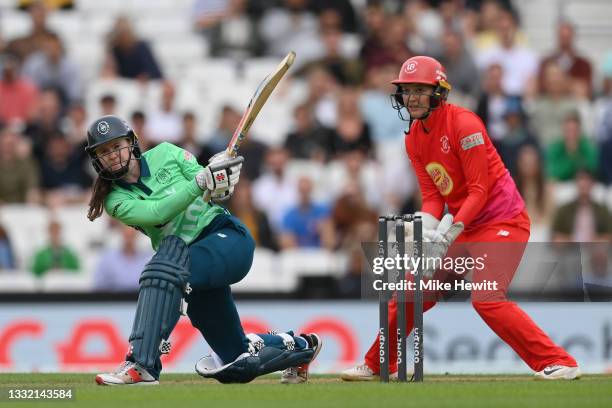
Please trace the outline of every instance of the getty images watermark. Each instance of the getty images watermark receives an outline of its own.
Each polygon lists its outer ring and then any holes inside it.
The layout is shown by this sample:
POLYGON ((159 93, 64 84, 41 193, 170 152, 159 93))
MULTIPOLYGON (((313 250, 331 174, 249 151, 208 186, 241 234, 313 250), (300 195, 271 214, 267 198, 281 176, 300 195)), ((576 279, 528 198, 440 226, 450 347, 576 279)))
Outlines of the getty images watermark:
MULTIPOLYGON (((372 267, 372 272, 381 278, 373 280, 372 284, 375 291, 416 290, 416 285, 414 281, 406 278, 406 274, 401 274, 403 278, 395 281, 386 281, 383 277, 384 273, 407 271, 412 275, 416 274, 422 264, 423 271, 436 271, 440 270, 451 271, 457 276, 462 276, 471 271, 476 272, 484 269, 487 254, 477 257, 413 257, 406 254, 402 255, 396 254, 395 256, 385 257, 380 256, 373 258, 372 267)), ((450 282, 442 280, 425 278, 420 281, 419 289, 425 291, 498 291, 498 281, 486 279, 476 282, 472 282, 461 279, 450 282)))

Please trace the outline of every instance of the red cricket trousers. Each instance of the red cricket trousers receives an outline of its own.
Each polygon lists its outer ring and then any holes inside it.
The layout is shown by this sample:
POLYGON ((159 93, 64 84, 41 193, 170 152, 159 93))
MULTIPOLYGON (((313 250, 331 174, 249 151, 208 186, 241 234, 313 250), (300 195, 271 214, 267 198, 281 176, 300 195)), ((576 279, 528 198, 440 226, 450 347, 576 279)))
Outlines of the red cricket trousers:
MULTIPOLYGON (((539 371, 552 364, 559 364, 567 366, 577 366, 576 360, 562 348, 554 343, 517 304, 506 299, 505 294, 518 267, 530 234, 530 221, 525 211, 512 219, 488 224, 470 231, 464 231, 457 239, 447 255, 452 257, 454 248, 460 246, 462 251, 468 250, 471 257, 486 255, 483 270, 474 271, 472 282, 481 282, 486 280, 498 282, 498 291, 472 291, 471 298, 474 309, 491 329, 517 353, 532 370, 539 371)), ((396 313, 397 305, 394 297, 389 304, 389 363, 391 372, 397 372, 397 329, 396 313)), ((378 336, 365 356, 365 363, 376 373, 380 373, 378 336)), ((413 302, 406 302, 407 332, 411 332, 413 325, 413 302)), ((423 311, 431 309, 436 303, 431 294, 424 293, 423 311)))

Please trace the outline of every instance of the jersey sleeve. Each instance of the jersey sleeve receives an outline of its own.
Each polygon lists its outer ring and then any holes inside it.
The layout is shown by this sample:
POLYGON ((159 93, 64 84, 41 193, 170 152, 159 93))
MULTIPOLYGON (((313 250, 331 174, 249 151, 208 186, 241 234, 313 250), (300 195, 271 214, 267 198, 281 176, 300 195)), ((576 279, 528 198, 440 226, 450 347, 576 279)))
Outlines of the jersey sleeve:
POLYGON ((205 168, 198 163, 196 158, 191 152, 169 143, 166 143, 169 151, 175 158, 184 176, 188 179, 193 179, 200 172, 205 168))
POLYGON ((166 223, 171 220, 182 211, 186 209, 198 196, 202 195, 202 191, 194 179, 181 188, 177 189, 176 193, 158 201, 143 200, 133 197, 128 194, 115 190, 108 196, 105 202, 105 209, 109 215, 127 225, 136 226, 153 226, 166 223))
POLYGON ((439 192, 425 168, 425 167, 414 150, 414 146, 410 146, 410 142, 407 139, 406 144, 406 149, 416 175, 421 192, 422 198, 422 206, 421 211, 430 214, 438 219, 440 219, 443 213, 445 204, 444 199, 439 192))
POLYGON ((455 216, 455 222, 463 222, 466 227, 469 225, 486 203, 488 198, 488 180, 489 176, 488 171, 489 167, 488 163, 486 141, 487 136, 485 128, 481 121, 472 112, 465 112, 457 115, 455 138, 455 148, 458 153, 467 185, 468 195, 455 216))

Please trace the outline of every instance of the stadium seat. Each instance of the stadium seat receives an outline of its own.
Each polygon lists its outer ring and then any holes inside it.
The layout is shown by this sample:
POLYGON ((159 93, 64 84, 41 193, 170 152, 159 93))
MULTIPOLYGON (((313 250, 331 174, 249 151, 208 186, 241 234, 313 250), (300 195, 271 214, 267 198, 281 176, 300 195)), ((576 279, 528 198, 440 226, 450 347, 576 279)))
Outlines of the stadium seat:
POLYGON ((42 285, 40 281, 36 278, 27 270, 18 270, 16 271, 3 271, 0 274, 0 290, 3 292, 12 293, 28 293, 40 291, 42 285))
POLYGON ((91 275, 80 272, 81 273, 75 273, 71 271, 66 272, 62 271, 50 271, 42 277, 42 290, 45 292, 87 292, 92 290, 92 282, 91 275))
POLYGON ((42 207, 36 206, 12 205, 4 205, 0 207, 0 221, 7 231, 14 251, 18 268, 27 269, 30 265, 29 259, 32 255, 34 251, 45 243, 47 238, 47 232, 48 214, 47 210, 42 207))
POLYGON ((314 248, 299 248, 282 251, 280 255, 280 267, 283 272, 292 274, 297 277, 312 276, 341 276, 345 270, 345 262, 344 258, 324 249, 314 248))
POLYGON ((232 286, 232 290, 239 292, 268 292, 289 293, 296 289, 298 284, 297 276, 290 271, 284 269, 280 266, 278 256, 268 249, 261 248, 257 248, 255 252, 253 264, 250 272, 242 281, 232 286))
POLYGON ((0 31, 4 40, 6 40, 26 35, 30 30, 31 25, 29 17, 27 13, 12 10, 7 7, 2 9, 0 15, 0 31))

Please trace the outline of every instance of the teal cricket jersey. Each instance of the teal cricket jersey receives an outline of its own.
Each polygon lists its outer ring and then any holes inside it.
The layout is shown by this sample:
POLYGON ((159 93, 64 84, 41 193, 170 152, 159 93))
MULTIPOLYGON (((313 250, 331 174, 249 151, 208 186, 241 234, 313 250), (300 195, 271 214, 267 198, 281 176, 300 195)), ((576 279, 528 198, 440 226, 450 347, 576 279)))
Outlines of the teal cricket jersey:
POLYGON ((170 235, 177 235, 189 244, 193 241, 208 224, 218 215, 225 212, 223 207, 205 202, 202 197, 203 193, 195 181, 195 177, 203 168, 191 153, 169 143, 163 143, 143 153, 140 162, 141 176, 136 183, 131 184, 121 180, 114 181, 110 192, 105 201, 105 209, 108 214, 125 224, 139 229, 150 238, 154 250, 157 250, 159 244, 164 237, 170 235))

